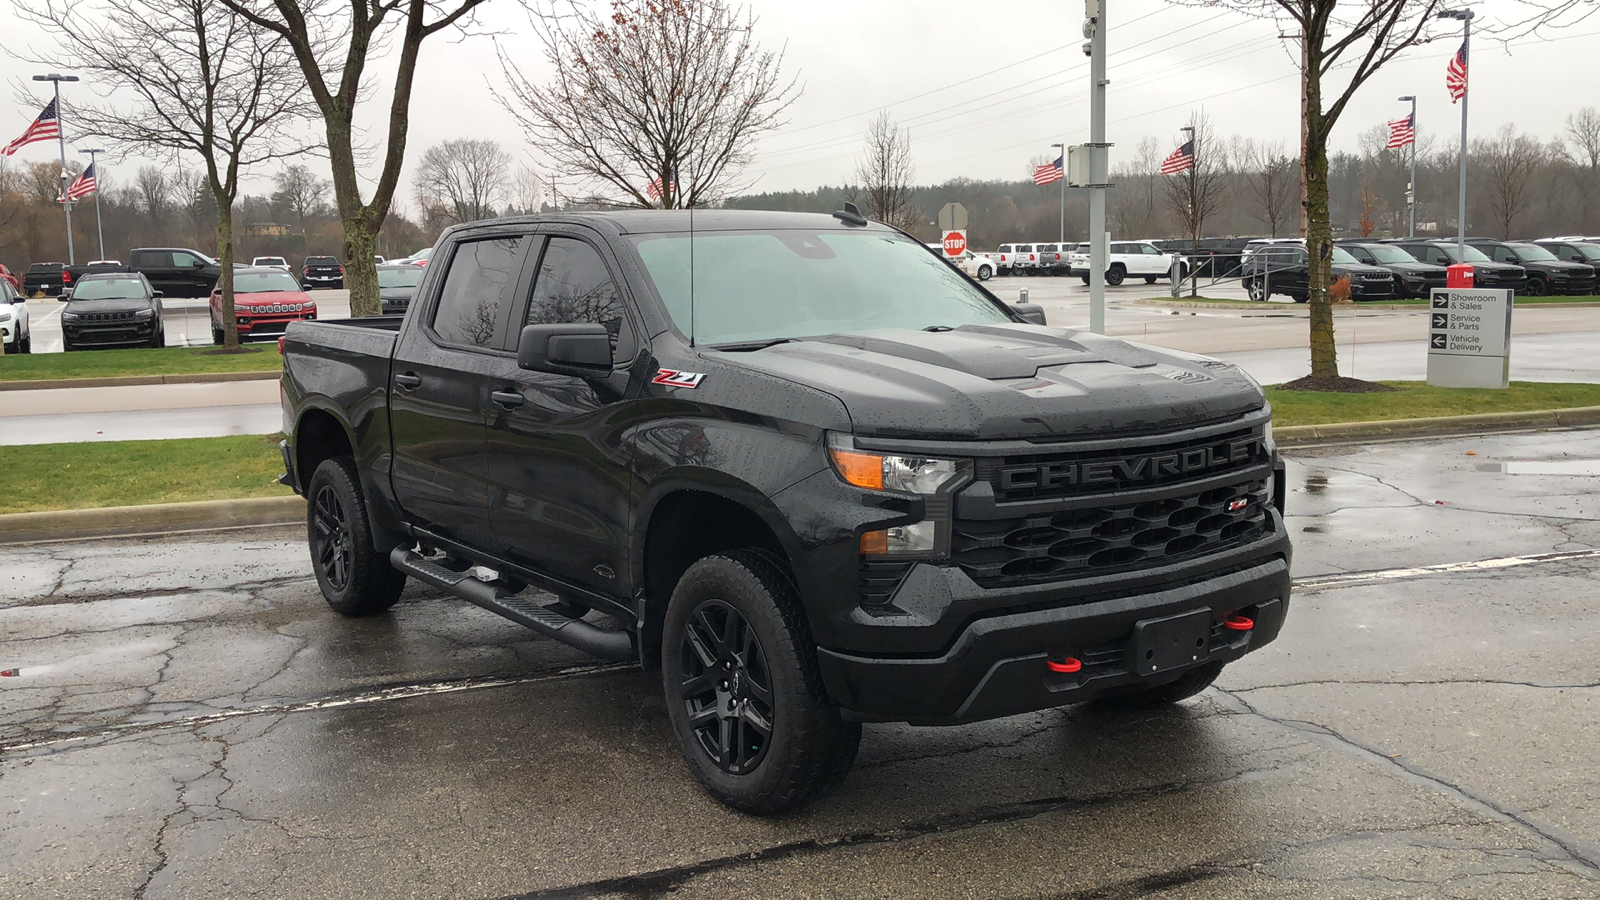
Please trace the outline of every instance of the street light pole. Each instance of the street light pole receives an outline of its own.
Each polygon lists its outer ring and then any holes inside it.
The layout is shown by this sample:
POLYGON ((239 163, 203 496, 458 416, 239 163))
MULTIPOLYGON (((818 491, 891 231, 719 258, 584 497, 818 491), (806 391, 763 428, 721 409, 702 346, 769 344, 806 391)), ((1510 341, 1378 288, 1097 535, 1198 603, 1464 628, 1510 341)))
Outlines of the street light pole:
POLYGON ((1064 213, 1066 178, 1065 173, 1066 161, 1065 157, 1066 145, 1062 143, 1056 143, 1049 146, 1060 151, 1060 159, 1063 170, 1060 180, 1060 228, 1058 241, 1064 243, 1064 213))
POLYGON ((1106 140, 1106 105, 1108 80, 1106 76, 1107 33, 1106 0, 1085 0, 1085 36, 1089 38, 1091 81, 1091 116, 1089 209, 1090 249, 1090 332, 1105 334, 1105 277, 1108 264, 1109 248, 1106 230, 1106 188, 1109 182, 1108 147, 1106 140))
POLYGON ((32 76, 33 81, 50 81, 54 83, 55 105, 57 118, 58 142, 60 157, 61 200, 65 216, 67 236, 69 264, 75 265, 75 254, 73 244, 73 233, 71 219, 71 202, 66 196, 68 187, 65 151, 65 114, 61 103, 60 82, 79 82, 78 76, 51 73, 32 76))
POLYGON ((1403 102, 1407 101, 1411 102, 1410 124, 1412 135, 1410 153, 1410 174, 1407 193, 1409 216, 1408 237, 1415 237, 1416 184, 1415 180, 1417 135, 1416 106, 1416 97, 1409 95, 1397 98, 1403 102))
MULTIPOLYGON (((1464 78, 1462 87, 1461 110, 1461 132, 1459 170, 1458 223, 1458 253, 1463 261, 1465 260, 1465 224, 1467 177, 1468 87, 1464 78)), ((1444 10, 1437 14, 1439 18, 1453 19, 1463 21, 1463 54, 1470 67, 1470 44, 1471 22, 1475 15, 1472 9, 1444 10)))
POLYGON ((94 191, 98 241, 99 245, 99 259, 106 260, 103 235, 103 228, 100 204, 100 193, 99 182, 101 178, 101 171, 97 169, 97 155, 105 150, 98 148, 79 148, 78 152, 89 155, 91 159, 90 169, 94 172, 96 186, 94 191))

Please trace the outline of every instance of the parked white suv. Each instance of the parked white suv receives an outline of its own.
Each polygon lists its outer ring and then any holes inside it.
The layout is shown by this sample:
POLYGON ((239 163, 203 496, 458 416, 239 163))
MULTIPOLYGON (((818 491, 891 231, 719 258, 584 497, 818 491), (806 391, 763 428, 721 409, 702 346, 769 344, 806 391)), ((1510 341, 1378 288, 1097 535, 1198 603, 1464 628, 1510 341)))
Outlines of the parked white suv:
POLYGON ((31 333, 29 313, 25 297, 13 288, 8 280, 0 279, 0 339, 4 344, 4 352, 9 353, 31 353, 31 333))
POLYGON ((970 276, 980 281, 987 281, 995 274, 996 266, 990 253, 978 254, 969 249, 964 251, 961 256, 953 258, 945 256, 942 244, 930 243, 927 246, 947 261, 959 267, 970 276))
MULTIPOLYGON (((1107 285, 1119 285, 1128 277, 1143 277, 1147 284, 1152 284, 1159 278, 1170 276, 1175 255, 1163 252, 1148 242, 1112 242, 1110 246, 1108 266, 1105 276, 1107 285)), ((1090 279, 1090 263, 1089 244, 1085 243, 1069 256, 1070 274, 1078 275, 1086 285, 1090 279)), ((1188 267, 1186 262, 1181 266, 1180 279, 1187 275, 1188 267)))

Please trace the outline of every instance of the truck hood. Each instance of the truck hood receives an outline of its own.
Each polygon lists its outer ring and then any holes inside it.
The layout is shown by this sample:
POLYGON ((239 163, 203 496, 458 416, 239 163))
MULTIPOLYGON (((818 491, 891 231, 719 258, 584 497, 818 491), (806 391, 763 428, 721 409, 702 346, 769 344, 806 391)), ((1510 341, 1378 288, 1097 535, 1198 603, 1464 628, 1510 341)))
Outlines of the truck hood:
POLYGON ((717 353, 718 359, 831 393, 844 403, 857 435, 959 440, 1058 439, 1153 431, 1232 418, 1260 409, 1266 401, 1258 384, 1236 366, 1203 357, 1110 339, 1087 332, 1023 325, 967 326, 944 332, 892 329, 852 332, 780 344, 756 351, 717 353))

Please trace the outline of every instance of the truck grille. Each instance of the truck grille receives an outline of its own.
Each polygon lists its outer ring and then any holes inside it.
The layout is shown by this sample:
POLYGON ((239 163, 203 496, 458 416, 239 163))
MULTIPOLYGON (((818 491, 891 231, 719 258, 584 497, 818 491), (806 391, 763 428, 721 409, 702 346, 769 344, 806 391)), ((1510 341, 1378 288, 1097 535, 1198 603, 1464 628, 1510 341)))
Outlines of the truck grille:
POLYGON ((1002 503, 1099 493, 1111 488, 1147 488, 1179 483, 1201 477, 1243 470, 1264 463, 1268 458, 1260 428, 1246 428, 1227 433, 1142 447, 1136 452, 1081 451, 1014 455, 998 458, 978 458, 975 463, 975 478, 991 483, 996 501, 1002 503))
POLYGON ((80 314, 77 321, 81 323, 95 323, 128 322, 135 321, 135 312, 124 312, 86 313, 80 314))
POLYGON ((1177 497, 1139 502, 1110 500, 1106 505, 1000 519, 959 519, 953 524, 952 559, 978 584, 985 587, 1013 586, 1147 568, 1212 554, 1256 540, 1271 530, 1268 481, 1244 479, 1236 483, 1177 497))

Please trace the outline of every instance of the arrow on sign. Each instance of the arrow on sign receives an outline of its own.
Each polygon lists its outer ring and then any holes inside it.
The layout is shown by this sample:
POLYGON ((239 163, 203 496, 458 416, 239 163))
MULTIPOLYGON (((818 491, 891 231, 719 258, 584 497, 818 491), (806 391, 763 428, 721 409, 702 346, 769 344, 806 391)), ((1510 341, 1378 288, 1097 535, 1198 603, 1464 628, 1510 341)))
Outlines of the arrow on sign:
POLYGON ((1432 308, 1437 309, 1448 309, 1449 305, 1449 295, 1436 295, 1432 297, 1432 308))
POLYGON ((1443 313, 1434 313, 1432 316, 1432 328, 1437 329, 1448 328, 1448 315, 1443 313))
POLYGON ((1446 344, 1447 336, 1443 334, 1431 335, 1431 349, 1448 349, 1446 344))

